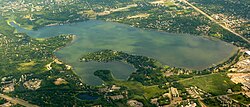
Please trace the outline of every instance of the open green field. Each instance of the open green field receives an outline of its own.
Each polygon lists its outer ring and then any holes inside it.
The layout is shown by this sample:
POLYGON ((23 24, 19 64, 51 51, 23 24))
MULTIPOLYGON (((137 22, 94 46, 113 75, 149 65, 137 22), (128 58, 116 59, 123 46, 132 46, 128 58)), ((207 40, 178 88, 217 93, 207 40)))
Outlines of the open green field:
POLYGON ((181 81, 180 83, 186 87, 195 86, 196 86, 205 91, 214 95, 219 95, 226 94, 228 89, 234 86, 235 85, 226 75, 226 73, 215 73, 217 74, 212 74, 204 76, 196 77, 194 77, 194 78, 181 81))
POLYGON ((174 6, 175 5, 174 2, 170 1, 166 1, 165 4, 167 6, 174 6))
POLYGON ((134 94, 137 94, 133 97, 137 97, 135 96, 138 95, 143 96, 141 95, 145 96, 146 99, 148 99, 159 95, 162 94, 168 90, 160 89, 157 85, 153 86, 144 86, 140 83, 139 82, 127 81, 115 81, 114 83, 120 86, 124 86, 128 88, 129 90, 133 90, 134 92, 134 94))

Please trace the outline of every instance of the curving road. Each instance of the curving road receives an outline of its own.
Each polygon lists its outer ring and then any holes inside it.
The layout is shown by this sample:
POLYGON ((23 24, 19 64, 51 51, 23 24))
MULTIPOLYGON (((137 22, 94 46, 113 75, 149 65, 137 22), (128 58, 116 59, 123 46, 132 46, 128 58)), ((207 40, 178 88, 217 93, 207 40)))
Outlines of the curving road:
POLYGON ((250 43, 250 41, 244 37, 234 31, 227 27, 223 25, 210 16, 206 13, 198 8, 187 1, 185 0, 179 0, 185 3, 193 8, 197 11, 202 14, 208 18, 212 21, 219 25, 226 30, 227 30, 232 33, 241 38, 245 41, 249 43, 250 43))
POLYGON ((39 106, 28 103, 28 102, 21 99, 9 97, 9 96, 2 94, 0 94, 0 98, 2 98, 6 100, 12 102, 10 103, 19 104, 26 107, 39 107, 39 106))

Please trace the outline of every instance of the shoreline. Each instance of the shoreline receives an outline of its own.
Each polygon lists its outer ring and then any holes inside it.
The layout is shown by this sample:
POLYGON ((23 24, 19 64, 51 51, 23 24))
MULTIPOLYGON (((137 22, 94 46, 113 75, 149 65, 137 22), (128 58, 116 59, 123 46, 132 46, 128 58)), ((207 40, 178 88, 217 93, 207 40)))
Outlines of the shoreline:
MULTIPOLYGON (((198 38, 208 40, 217 41, 221 41, 225 43, 226 44, 232 45, 236 47, 236 52, 231 52, 230 55, 231 57, 228 58, 231 58, 237 51, 239 47, 236 46, 230 42, 227 42, 215 37, 209 36, 196 35, 192 34, 184 33, 176 33, 168 32, 156 29, 150 29, 146 28, 134 27, 130 25, 128 26, 138 29, 144 29, 156 32, 160 32, 168 34, 173 34, 179 36, 195 37, 198 38)), ((225 62, 230 59, 226 58, 224 60, 219 62, 214 65, 211 65, 206 68, 202 69, 197 69, 200 71, 216 66, 225 62)), ((94 21, 98 21, 107 22, 116 23, 120 24, 127 25, 127 24, 116 22, 107 21, 101 20, 86 20, 88 21, 83 21, 81 22, 94 21)), ((60 26, 66 24, 70 24, 77 23, 79 22, 68 22, 70 23, 59 24, 59 23, 51 25, 49 26, 60 26)), ((65 46, 64 47, 68 46, 69 45, 75 41, 77 37, 75 36, 77 35, 74 35, 70 43, 65 46)), ((198 70, 196 69, 188 68, 184 67, 176 67, 178 68, 190 70, 198 70)), ((62 48, 64 48, 62 47, 59 48, 54 51, 55 52, 61 49, 62 48)), ((171 66, 174 67, 176 66, 171 66)))
MULTIPOLYGON (((146 28, 140 27, 136 27, 129 24, 121 23, 119 22, 109 21, 98 19, 88 19, 90 20, 78 21, 72 22, 60 23, 56 23, 45 25, 39 28, 47 27, 60 26, 67 24, 71 24, 84 22, 93 21, 98 21, 107 22, 116 23, 124 25, 127 25, 134 28, 139 29, 147 30, 155 32, 159 32, 168 34, 172 34, 177 35, 178 33, 178 36, 191 36, 205 39, 214 40, 219 40, 229 44, 231 44, 237 47, 239 47, 230 42, 227 42, 219 38, 211 36, 205 35, 192 34, 186 33, 169 32, 163 30, 155 29, 146 28)), ((11 22, 15 23, 17 25, 22 28, 26 29, 27 30, 35 30, 33 29, 27 29, 22 26, 14 20, 10 20, 12 21, 8 22, 8 24, 11 22)))
POLYGON ((230 63, 228 67, 222 69, 224 70, 230 67, 233 63, 232 62, 236 63, 235 62, 235 60, 237 64, 237 61, 236 61, 238 57, 241 52, 241 50, 239 47, 236 52, 237 53, 230 53, 233 55, 231 57, 224 61, 221 61, 221 63, 217 64, 206 69, 203 70, 211 70, 209 71, 213 72, 217 70, 222 70, 219 68, 227 66, 227 63, 230 63))
POLYGON ((73 66, 69 64, 57 57, 55 53, 61 49, 68 46, 73 43, 76 39, 76 35, 72 35, 72 40, 64 46, 58 48, 53 51, 53 55, 52 58, 54 63, 55 61, 56 60, 61 63, 65 65, 66 66, 67 66, 72 70, 70 71, 74 74, 72 75, 75 75, 82 84, 89 85, 85 83, 84 83, 82 79, 80 79, 82 78, 78 76, 80 75, 77 75, 75 71, 73 66))
MULTIPOLYGON (((163 30, 155 29, 146 28, 140 27, 136 27, 132 25, 119 22, 112 21, 108 21, 100 19, 87 19, 89 20, 80 21, 68 22, 56 23, 45 25, 39 28, 47 27, 60 26, 62 26, 66 24, 71 24, 84 22, 93 21, 97 21, 108 22, 121 24, 130 26, 131 27, 138 29, 141 29, 149 31, 158 32, 163 33, 176 35, 180 36, 195 37, 199 38, 204 39, 215 41, 219 41, 218 40, 228 44, 230 44, 238 48, 240 48, 233 43, 232 42, 228 42, 220 38, 215 37, 213 36, 205 35, 193 34, 185 33, 169 32, 163 30)), ((22 28, 26 29, 27 30, 36 30, 34 29, 28 29, 27 27, 27 29, 22 26, 15 21, 16 20, 11 20, 11 22, 15 23, 17 25, 22 28)), ((10 23, 9 21, 8 24, 10 23)))
MULTIPOLYGON (((183 33, 170 33, 165 31, 161 31, 156 29, 149 29, 149 30, 157 32, 162 32, 168 34, 179 34, 179 36, 191 36, 201 38, 203 39, 216 40, 222 41, 227 44, 235 46, 236 45, 231 44, 233 43, 226 42, 220 39, 214 37, 208 36, 195 35, 183 33)), ((68 64, 60 59, 60 58, 57 57, 55 53, 61 49, 67 46, 68 46, 76 41, 77 37, 76 35, 69 34, 72 35, 72 40, 64 46, 58 48, 53 51, 53 59, 57 59, 63 62, 63 64, 69 65, 71 68, 75 76, 76 75, 77 75, 81 81, 82 81, 80 77, 78 76, 74 70, 74 67, 69 64, 68 64)), ((236 52, 231 52, 229 58, 225 58, 225 60, 219 62, 214 65, 212 65, 207 68, 199 70, 192 69, 188 68, 180 67, 170 66, 170 67, 183 69, 190 70, 201 71, 210 69, 215 67, 216 68, 220 68, 215 66, 220 66, 220 65, 225 63, 229 61, 230 61, 231 58, 236 54, 238 53, 236 52)), ((141 29, 143 28, 133 27, 137 29, 141 29)), ((127 25, 128 24, 119 23, 119 24, 127 25)), ((90 21, 96 21, 96 20, 87 20, 90 21)), ((97 20, 98 21, 101 21, 106 22, 102 20, 97 20)), ((119 22, 111 22, 113 23, 117 23, 119 22)), ((60 26, 58 25, 52 25, 55 26, 60 26)), ((68 24, 72 24, 70 23, 65 23, 68 24)), ((85 22, 87 21, 82 21, 85 22)), ((238 50, 237 47, 236 49, 238 50)), ((63 23, 62 25, 64 25, 63 23)), ((145 29, 144 27, 143 29, 145 29)), ((134 70, 133 72, 135 72, 134 70)))

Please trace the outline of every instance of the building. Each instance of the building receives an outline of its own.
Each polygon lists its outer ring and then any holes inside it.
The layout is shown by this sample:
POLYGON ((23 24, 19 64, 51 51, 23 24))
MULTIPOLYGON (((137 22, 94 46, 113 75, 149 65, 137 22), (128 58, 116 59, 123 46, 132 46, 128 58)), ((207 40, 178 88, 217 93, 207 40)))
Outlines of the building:
POLYGON ((122 95, 113 95, 115 96, 109 96, 109 98, 113 99, 111 100, 116 100, 123 99, 125 97, 122 95))
POLYGON ((171 96, 174 97, 179 97, 179 93, 177 89, 177 88, 172 87, 170 88, 171 96))
POLYGON ((246 51, 244 52, 250 56, 250 51, 246 51))
POLYGON ((37 79, 34 79, 27 81, 23 83, 24 87, 25 87, 31 90, 36 90, 40 88, 41 86, 41 84, 42 80, 37 79))
POLYGON ((140 102, 136 100, 130 100, 126 103, 130 106, 133 107, 143 107, 143 103, 140 102))

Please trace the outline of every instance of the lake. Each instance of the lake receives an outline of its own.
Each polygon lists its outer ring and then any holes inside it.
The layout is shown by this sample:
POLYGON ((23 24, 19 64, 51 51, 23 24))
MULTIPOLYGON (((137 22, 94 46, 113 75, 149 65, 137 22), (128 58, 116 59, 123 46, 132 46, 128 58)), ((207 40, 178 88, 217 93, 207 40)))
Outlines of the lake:
POLYGON ((90 100, 88 101, 95 100, 96 100, 100 97, 96 96, 93 96, 88 94, 82 93, 80 93, 76 95, 76 97, 82 100, 90 100))
POLYGON ((73 34, 77 35, 75 41, 68 46, 63 48, 55 53, 58 58, 74 67, 76 74, 78 74, 85 83, 92 85, 99 85, 103 83, 100 79, 93 75, 94 71, 102 69, 111 70, 115 78, 123 80, 127 79, 131 73, 135 71, 133 67, 127 64, 120 62, 99 63, 97 62, 79 62, 79 58, 87 53, 96 51, 104 49, 108 49, 122 51, 133 54, 141 55, 150 57, 156 59, 162 63, 166 65, 190 69, 201 70, 212 66, 220 63, 228 59, 237 51, 237 47, 225 42, 221 41, 217 39, 211 39, 185 34, 175 34, 151 30, 147 30, 131 27, 128 25, 110 22, 99 21, 95 20, 90 20, 90 21, 68 24, 58 26, 54 26, 44 27, 35 31, 26 30, 17 26, 13 23, 10 23, 16 28, 18 32, 22 32, 26 33, 32 37, 37 38, 45 38, 59 35, 60 34, 73 34))

